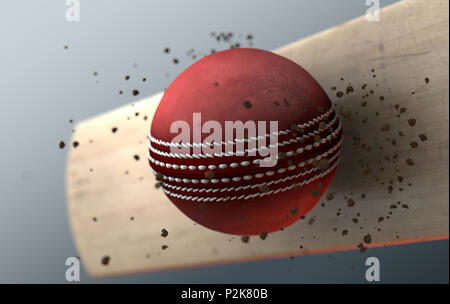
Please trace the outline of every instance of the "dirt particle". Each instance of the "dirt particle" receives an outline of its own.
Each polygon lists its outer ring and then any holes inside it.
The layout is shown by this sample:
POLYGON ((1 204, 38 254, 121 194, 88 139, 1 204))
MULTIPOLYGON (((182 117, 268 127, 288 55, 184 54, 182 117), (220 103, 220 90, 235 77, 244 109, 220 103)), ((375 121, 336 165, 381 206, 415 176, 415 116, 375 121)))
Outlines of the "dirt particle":
POLYGON ((430 81, 431 80, 427 77, 424 79, 426 81, 424 82, 428 84, 430 81))
POLYGON ((265 193, 269 191, 269 187, 265 184, 260 186, 259 185, 259 189, 261 193, 265 193))
POLYGON ((417 148, 418 147, 418 143, 414 141, 413 140, 410 144, 411 147, 413 148, 417 148))
POLYGON ((215 175, 213 171, 211 170, 207 170, 204 174, 205 178, 209 179, 213 179, 215 175))
POLYGON ((364 246, 363 243, 361 243, 356 246, 360 249, 360 253, 365 253, 363 252, 367 251, 367 247, 364 246))
POLYGON ((252 103, 249 101, 247 100, 243 102, 244 107, 248 109, 250 109, 252 107, 252 103))
POLYGON ((384 124, 381 128, 381 131, 384 132, 385 132, 389 131, 391 127, 389 123, 384 124))
POLYGON ((334 193, 331 192, 327 193, 326 198, 329 202, 330 201, 333 200, 335 196, 334 197, 334 193))
POLYGON ((289 127, 290 130, 296 132, 294 131, 299 131, 299 128, 297 124, 291 124, 289 127))
POLYGON ((116 133, 118 130, 118 128, 116 127, 114 127, 111 129, 112 133, 116 133))
POLYGON ((161 249, 162 247, 162 250, 166 250, 168 247, 168 245, 162 245, 161 249))
POLYGON ((164 48, 163 52, 164 50, 164 53, 168 54, 170 51, 171 50, 167 47, 165 48, 164 48))
POLYGON ((340 91, 339 90, 336 94, 337 97, 340 98, 345 95, 344 94, 344 93, 340 91))
POLYGON ((408 122, 409 126, 413 127, 414 126, 416 125, 416 119, 412 118, 407 120, 409 121, 408 122))
POLYGON ((136 155, 133 156, 136 161, 139 161, 140 157, 140 156, 136 154, 136 155))
POLYGON ((73 145, 73 148, 77 148, 79 146, 79 142, 78 141, 74 141, 72 145, 73 145))
POLYGON ((178 58, 173 58, 172 60, 174 64, 178 64, 179 62, 178 58))
POLYGON ((133 89, 135 90, 132 90, 132 95, 135 96, 139 95, 139 91, 137 89, 133 89))
POLYGON ((163 174, 161 172, 157 172, 159 173, 156 173, 155 177, 157 181, 158 181, 162 182, 163 180, 163 174))
POLYGON ((347 233, 350 232, 346 229, 343 229, 342 231, 342 235, 344 236, 349 234, 347 233))
POLYGON ((392 185, 389 185, 387 191, 388 189, 388 193, 391 194, 393 190, 393 189, 392 185))
POLYGON ((164 238, 168 236, 168 231, 167 230, 163 228, 161 231, 161 237, 165 237, 164 238))
POLYGON ((422 142, 426 141, 428 138, 425 134, 420 134, 419 137, 422 142))
POLYGON ((101 264, 106 266, 107 265, 110 263, 110 257, 108 256, 104 256, 101 260, 101 264))
MULTIPOLYGON (((318 161, 314 162, 313 165, 314 167, 318 168, 323 171, 327 169, 329 165, 329 163, 328 159, 324 158, 323 158, 318 161)), ((319 138, 320 140, 320 137, 319 138)))
POLYGON ((298 209, 295 205, 294 208, 293 206, 290 210, 291 215, 295 215, 297 213, 298 209))
POLYGON ((243 243, 248 243, 250 239, 250 237, 248 236, 243 236, 242 235, 241 240, 243 243))
POLYGON ((129 74, 128 76, 127 74, 125 77, 125 80, 129 80, 130 78, 129 74))
POLYGON ((347 206, 349 207, 353 207, 355 205, 355 201, 352 199, 348 199, 347 202, 347 206))
POLYGON ((259 236, 261 238, 259 239, 265 240, 267 238, 268 234, 267 232, 261 232, 259 236))
POLYGON ((406 164, 409 166, 413 166, 414 165, 414 161, 410 158, 406 159, 406 164))
POLYGON ((58 145, 58 146, 60 149, 64 149, 65 145, 64 141, 60 141, 58 145))

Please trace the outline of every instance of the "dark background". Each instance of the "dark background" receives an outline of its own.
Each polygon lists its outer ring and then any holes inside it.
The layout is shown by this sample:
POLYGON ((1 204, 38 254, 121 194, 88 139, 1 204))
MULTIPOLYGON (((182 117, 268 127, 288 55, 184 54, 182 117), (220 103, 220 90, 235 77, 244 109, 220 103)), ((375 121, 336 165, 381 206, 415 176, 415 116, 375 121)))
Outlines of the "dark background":
MULTIPOLYGON (((65 282, 65 258, 78 255, 72 241, 67 217, 64 180, 67 149, 59 150, 59 140, 70 141, 72 125, 69 120, 78 121, 161 91, 184 69, 195 61, 185 54, 193 48, 199 59, 213 48, 217 50, 229 48, 229 44, 216 41, 209 32, 234 32, 234 42, 240 41, 242 46, 248 46, 246 34, 253 34, 253 47, 270 50, 341 23, 366 13, 365 0, 274 0, 228 1, 136 0, 80 0, 80 21, 72 23, 65 19, 65 1, 43 0, 1 0, 0 5, 0 268, 0 282, 65 282), (130 92, 138 88, 141 95, 134 97, 130 92), (163 54, 164 47, 170 47, 170 55, 163 54), (179 64, 173 64, 172 57, 179 58, 179 64), (131 75, 129 82, 124 80, 125 75, 131 75), (147 78, 145 84, 139 80, 143 77, 147 78)), ((385 283, 408 282, 449 282, 449 241, 427 243, 371 249, 365 254, 354 251, 287 259, 165 272, 108 279, 93 279, 82 273, 81 282, 216 283, 332 283, 365 282, 365 259, 370 256, 379 257, 381 264, 381 281, 385 283)), ((380 5, 385 6, 397 1, 382 0, 380 5)))

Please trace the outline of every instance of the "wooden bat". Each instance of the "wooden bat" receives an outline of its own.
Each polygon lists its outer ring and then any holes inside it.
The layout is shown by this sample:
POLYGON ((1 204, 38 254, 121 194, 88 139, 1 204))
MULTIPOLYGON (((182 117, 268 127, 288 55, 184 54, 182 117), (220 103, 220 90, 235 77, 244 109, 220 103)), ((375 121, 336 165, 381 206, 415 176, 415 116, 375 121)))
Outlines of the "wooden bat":
POLYGON ((338 110, 344 125, 343 159, 331 186, 320 202, 306 218, 281 231, 271 234, 264 241, 256 236, 245 243, 238 237, 209 230, 193 222, 179 211, 162 192, 154 187, 155 180, 147 162, 147 132, 162 93, 81 122, 76 127, 73 139, 79 142, 79 146, 71 149, 68 157, 67 174, 68 213, 75 242, 83 264, 91 276, 105 276, 228 263, 347 250, 364 250, 371 247, 410 243, 448 238, 449 228, 449 148, 449 76, 448 72, 449 30, 449 1, 408 0, 380 10, 380 22, 370 22, 362 17, 277 49, 275 52, 297 62, 313 75, 325 89, 338 110), (161 236, 163 228, 169 233, 166 237, 161 236))

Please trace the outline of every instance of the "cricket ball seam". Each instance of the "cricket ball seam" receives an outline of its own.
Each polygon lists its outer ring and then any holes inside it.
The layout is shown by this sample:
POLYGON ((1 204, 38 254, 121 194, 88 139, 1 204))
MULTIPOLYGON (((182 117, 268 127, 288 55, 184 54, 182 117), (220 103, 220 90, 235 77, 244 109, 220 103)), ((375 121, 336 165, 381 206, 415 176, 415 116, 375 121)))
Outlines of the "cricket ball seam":
MULTIPOLYGON (((184 165, 178 165, 166 163, 156 160, 148 152, 147 156, 149 160, 156 165, 165 168, 169 168, 178 169, 184 166, 182 170, 186 170, 189 166, 190 171, 196 170, 197 166, 191 165, 192 166, 184 165)), ((305 163, 310 163, 316 160, 318 161, 332 153, 340 147, 343 139, 342 136, 338 143, 337 143, 327 151, 321 154, 309 159, 303 161, 298 164, 299 168, 305 165, 305 163)), ((226 169, 228 165, 226 164, 219 164, 218 166, 212 165, 207 166, 210 170, 214 170, 218 167, 220 169, 226 169)), ((235 168, 240 165, 238 163, 232 163, 228 166, 235 168), (236 164, 236 166, 232 165, 236 164)), ((247 166, 248 161, 244 161, 240 163, 243 166, 247 166), (242 163, 246 163, 244 165, 242 163)), ((290 156, 296 155, 293 152, 292 155, 289 153, 290 156)), ((203 171, 205 168, 197 169, 203 171)), ((257 158, 255 161, 259 161, 257 158)))
MULTIPOLYGON (((203 154, 201 153, 197 154, 193 154, 175 153, 162 151, 155 148, 149 143, 148 147, 152 152, 161 156, 172 158, 182 158, 186 159, 187 158, 191 159, 194 158, 198 159, 203 158, 226 157, 237 156, 242 156, 246 153, 251 153, 258 152, 259 150, 267 147, 254 148, 250 149, 245 149, 241 153, 230 152, 226 152, 214 153, 213 155, 209 154, 203 154)), ((331 140, 331 138, 336 136, 340 131, 342 129, 342 125, 339 119, 336 119, 338 123, 338 128, 331 133, 326 137, 321 139, 319 142, 312 144, 306 146, 306 147, 299 148, 295 151, 298 153, 302 153, 306 150, 310 150, 314 147, 317 147, 331 140)), ((269 145, 269 147, 274 146, 278 146, 282 147, 287 144, 279 143, 276 145, 269 145)), ((312 132, 321 132, 316 130, 312 132)), ((293 150, 288 152, 294 152, 293 150)))
POLYGON ((296 187, 303 186, 317 179, 321 178, 331 172, 340 162, 340 157, 328 170, 327 170, 310 178, 297 183, 295 183, 285 187, 267 191, 268 192, 258 192, 251 194, 237 196, 215 197, 210 197, 190 196, 174 193, 166 189, 162 189, 165 194, 179 199, 186 200, 198 201, 200 202, 205 201, 210 202, 214 201, 221 202, 219 201, 238 200, 246 200, 258 197, 262 197, 267 195, 276 194, 292 189, 296 187))
MULTIPOLYGON (((333 119, 330 121, 328 123, 324 128, 320 128, 312 131, 307 134, 302 134, 301 136, 297 136, 295 139, 291 139, 288 141, 284 141, 274 146, 275 145, 269 145, 269 147, 276 147, 280 146, 281 147, 295 143, 307 139, 316 135, 321 132, 327 131, 327 130, 331 128, 331 126, 335 124, 338 119, 338 115, 335 115, 333 119)), ((164 153, 168 153, 160 150, 151 145, 151 141, 149 144, 149 149, 156 153, 160 155, 158 152, 164 153)), ((178 155, 188 155, 186 154, 181 154, 173 153, 171 154, 178 155)), ((264 147, 260 147, 260 149, 265 149, 268 147, 266 146, 262 146, 264 147)), ((211 158, 211 154, 206 154, 203 154, 211 158)), ((199 154, 188 154, 194 156, 196 155, 201 155, 199 154)), ((149 138, 151 136, 150 132, 149 134, 149 138)), ((244 150, 247 151, 253 151, 251 150, 244 150)), ((246 153, 244 152, 239 152, 242 153, 246 153)), ((199 145, 201 144, 197 144, 195 145, 199 145)))
MULTIPOLYGON (((204 147, 208 148, 210 147, 209 143, 176 143, 164 141, 156 138, 152 136, 149 131, 148 137, 150 141, 155 143, 158 145, 169 147, 184 148, 204 147)), ((295 131, 288 129, 283 131, 274 132, 270 134, 261 135, 256 137, 251 137, 248 139, 235 139, 231 141, 224 142, 224 141, 218 143, 214 142, 214 145, 234 145, 237 143, 254 141, 268 137, 273 136, 286 135, 295 131)), ((335 112, 332 104, 331 107, 324 113, 316 117, 305 123, 295 125, 300 129, 311 127, 328 117, 335 112)))
MULTIPOLYGON (((238 191, 257 188, 265 185, 269 186, 273 184, 277 184, 280 183, 297 178, 304 175, 312 173, 321 169, 316 167, 317 168, 312 168, 308 170, 305 170, 299 173, 282 178, 277 180, 273 180, 266 182, 255 184, 251 184, 243 186, 234 187, 216 188, 195 188, 178 186, 169 184, 164 182, 162 185, 164 187, 170 188, 177 191, 192 192, 198 192, 203 193, 201 192, 210 193, 223 192, 238 191)), ((340 155, 340 151, 328 160, 330 163, 337 159, 340 155)))

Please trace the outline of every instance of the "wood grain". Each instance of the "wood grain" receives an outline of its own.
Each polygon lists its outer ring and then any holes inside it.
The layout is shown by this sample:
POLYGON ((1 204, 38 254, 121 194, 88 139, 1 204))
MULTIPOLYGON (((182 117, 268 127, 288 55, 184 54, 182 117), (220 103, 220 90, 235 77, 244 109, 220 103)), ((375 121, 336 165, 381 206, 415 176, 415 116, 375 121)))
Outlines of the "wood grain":
POLYGON ((366 247, 380 246, 448 238, 449 226, 448 150, 449 79, 448 72, 449 30, 448 1, 409 0, 382 9, 380 22, 369 22, 362 17, 278 49, 274 51, 291 59, 303 66, 320 82, 338 108, 344 124, 344 143, 343 159, 328 193, 335 195, 333 200, 323 199, 305 219, 279 232, 270 234, 265 241, 253 236, 247 245, 237 237, 211 231, 196 224, 183 215, 154 185, 155 181, 146 160, 147 137, 152 115, 163 93, 78 123, 73 139, 81 144, 76 148, 72 148, 68 156, 67 181, 68 213, 75 242, 85 268, 92 276, 105 276, 217 264, 354 249, 369 234, 372 241, 366 247), (109 265, 101 265, 103 256, 110 256, 109 265), (161 228, 170 232, 166 238, 161 236, 161 228), (348 208, 348 198, 356 203, 348 208), (114 134, 112 127, 119 128, 114 134))

